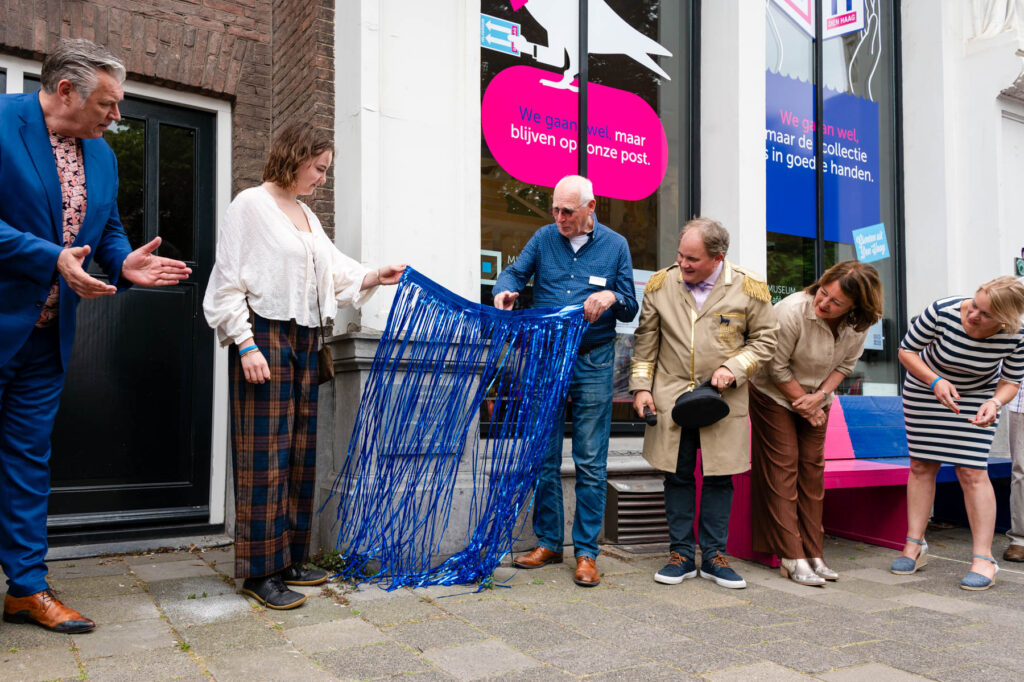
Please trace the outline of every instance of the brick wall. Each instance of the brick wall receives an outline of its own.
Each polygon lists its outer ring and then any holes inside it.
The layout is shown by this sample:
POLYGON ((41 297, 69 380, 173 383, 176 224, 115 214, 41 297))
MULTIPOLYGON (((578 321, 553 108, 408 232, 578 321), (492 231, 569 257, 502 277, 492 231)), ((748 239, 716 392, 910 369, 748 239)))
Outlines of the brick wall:
MULTIPOLYGON (((333 131, 334 119, 334 32, 333 27, 334 17, 334 0, 273 0, 273 119, 275 127, 294 120, 308 121, 311 125, 333 131)), ((334 237, 333 166, 327 181, 311 198, 311 207, 321 220, 330 237, 334 237)))
MULTIPOLYGON (((83 37, 105 45, 125 62, 130 79, 226 99, 232 102, 232 135, 233 193, 260 183, 263 164, 274 126, 300 113, 313 119, 315 124, 333 130, 333 0, 95 0, 0 0, 0 52, 41 60, 60 37, 83 37)), ((333 192, 329 186, 318 191, 313 204, 326 229, 333 235, 333 192)))

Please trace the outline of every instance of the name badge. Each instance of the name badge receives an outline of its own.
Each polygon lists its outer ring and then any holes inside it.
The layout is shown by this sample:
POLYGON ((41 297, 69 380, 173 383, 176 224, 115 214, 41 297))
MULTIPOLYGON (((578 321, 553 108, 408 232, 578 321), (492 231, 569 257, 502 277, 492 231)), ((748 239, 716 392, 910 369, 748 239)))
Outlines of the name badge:
POLYGON ((607 281, 605 277, 591 276, 589 278, 589 284, 602 287, 606 286, 607 281))

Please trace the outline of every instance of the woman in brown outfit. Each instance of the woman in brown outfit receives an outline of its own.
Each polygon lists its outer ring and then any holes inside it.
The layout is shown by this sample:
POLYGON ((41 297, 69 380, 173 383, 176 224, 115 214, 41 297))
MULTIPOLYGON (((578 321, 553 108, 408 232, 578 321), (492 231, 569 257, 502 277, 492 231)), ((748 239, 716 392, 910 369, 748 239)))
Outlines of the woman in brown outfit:
POLYGON ((881 318, 883 305, 882 286, 875 267, 850 260, 834 265, 814 284, 774 305, 780 326, 775 354, 765 369, 751 380, 749 410, 752 427, 752 505, 754 550, 779 555, 782 575, 800 584, 820 586, 839 577, 823 561, 824 442, 832 393, 845 377, 849 376, 862 352, 868 328, 881 318))

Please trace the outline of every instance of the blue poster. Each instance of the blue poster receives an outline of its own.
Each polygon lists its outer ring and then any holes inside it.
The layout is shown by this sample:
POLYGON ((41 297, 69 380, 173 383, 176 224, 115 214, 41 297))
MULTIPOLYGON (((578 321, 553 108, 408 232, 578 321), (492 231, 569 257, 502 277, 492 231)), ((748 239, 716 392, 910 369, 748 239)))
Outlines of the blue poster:
MULTIPOLYGON (((766 75, 766 128, 765 153, 767 184, 766 231, 812 238, 816 236, 815 176, 814 139, 815 134, 814 109, 815 88, 809 83, 768 71, 766 75)), ((825 240, 853 244, 853 230, 878 224, 880 219, 878 104, 849 94, 836 92, 826 88, 824 97, 823 136, 825 222, 825 240)))

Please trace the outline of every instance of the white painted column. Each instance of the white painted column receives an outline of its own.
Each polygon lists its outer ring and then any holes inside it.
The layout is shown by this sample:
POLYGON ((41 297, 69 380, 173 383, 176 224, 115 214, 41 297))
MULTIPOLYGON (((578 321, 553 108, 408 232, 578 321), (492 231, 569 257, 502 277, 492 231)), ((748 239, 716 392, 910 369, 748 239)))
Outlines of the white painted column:
POLYGON ((765 216, 766 212, 766 180, 764 154, 765 108, 765 9, 763 4, 741 0, 717 0, 701 4, 701 150, 701 214, 720 220, 731 234, 730 260, 764 274, 766 266, 765 216))
MULTIPOLYGON (((338 4, 336 18, 336 156, 335 167, 336 245, 349 256, 374 265, 405 262, 462 296, 476 301, 479 295, 480 207, 480 67, 478 41, 479 3, 466 0, 412 3, 395 0, 355 0, 338 4)), ((350 322, 372 329, 384 329, 393 292, 390 288, 381 291, 359 312, 337 323, 338 333, 350 322)))
POLYGON ((902 7, 904 174, 907 265, 906 279, 908 315, 915 315, 933 300, 951 294, 972 294, 978 285, 998 275, 1010 274, 1011 257, 1019 251, 1021 238, 1001 223, 1000 208, 1007 201, 999 192, 1019 193, 1020 188, 1000 187, 1000 166, 1005 150, 1003 113, 1014 106, 999 97, 1021 73, 1021 27, 1009 25, 987 37, 972 37, 972 5, 955 0, 904 0, 902 7))

